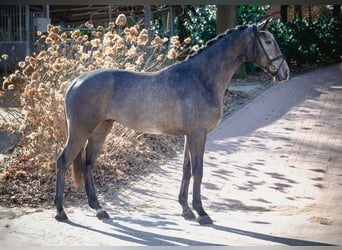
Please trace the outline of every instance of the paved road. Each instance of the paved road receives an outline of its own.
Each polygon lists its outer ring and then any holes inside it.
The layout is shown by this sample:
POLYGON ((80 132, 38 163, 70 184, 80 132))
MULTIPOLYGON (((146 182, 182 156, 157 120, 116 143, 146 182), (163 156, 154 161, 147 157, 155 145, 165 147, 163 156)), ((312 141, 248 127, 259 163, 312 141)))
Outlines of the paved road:
POLYGON ((180 216, 180 207, 177 203, 177 196, 180 183, 182 159, 181 155, 161 166, 156 171, 140 180, 115 196, 100 198, 106 201, 104 206, 110 214, 111 219, 101 222, 94 218, 94 213, 86 205, 79 207, 70 207, 66 209, 71 222, 67 223, 58 223, 53 218, 54 210, 35 211, 10 220, 20 214, 19 210, 2 210, 0 222, 0 245, 106 245, 125 246, 148 245, 303 245, 342 245, 342 239, 342 98, 342 65, 336 65, 294 77, 286 83, 272 87, 236 113, 222 122, 220 126, 210 134, 206 145, 205 166, 203 185, 203 203, 214 222, 213 226, 199 226, 196 221, 185 221, 180 216))

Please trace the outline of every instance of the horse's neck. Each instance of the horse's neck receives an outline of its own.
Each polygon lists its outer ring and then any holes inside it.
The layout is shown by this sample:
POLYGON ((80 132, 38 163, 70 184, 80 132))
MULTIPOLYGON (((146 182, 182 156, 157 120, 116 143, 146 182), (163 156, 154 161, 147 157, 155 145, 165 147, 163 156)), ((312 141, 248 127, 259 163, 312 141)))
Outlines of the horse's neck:
POLYGON ((234 31, 235 34, 229 34, 222 38, 214 44, 206 48, 198 55, 194 58, 193 63, 197 63, 197 66, 201 67, 202 71, 205 76, 207 86, 212 87, 214 91, 218 93, 219 96, 223 98, 224 93, 232 77, 241 64, 246 61, 247 46, 250 41, 247 29, 240 31, 234 31))

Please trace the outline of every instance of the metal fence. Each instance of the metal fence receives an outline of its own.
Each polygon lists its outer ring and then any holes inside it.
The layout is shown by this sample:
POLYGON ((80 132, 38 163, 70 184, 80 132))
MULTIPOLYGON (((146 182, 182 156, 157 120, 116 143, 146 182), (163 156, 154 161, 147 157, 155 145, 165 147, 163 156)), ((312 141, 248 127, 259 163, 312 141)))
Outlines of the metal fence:
POLYGON ((26 41, 26 11, 24 5, 0 5, 0 41, 26 41))
POLYGON ((31 33, 30 32, 31 23, 32 21, 30 17, 30 5, 6 5, 0 4, 0 57, 3 53, 8 55, 8 59, 5 63, 0 61, 0 72, 4 70, 6 71, 16 67, 17 62, 24 59, 25 56, 29 54, 31 46, 30 37, 31 33))

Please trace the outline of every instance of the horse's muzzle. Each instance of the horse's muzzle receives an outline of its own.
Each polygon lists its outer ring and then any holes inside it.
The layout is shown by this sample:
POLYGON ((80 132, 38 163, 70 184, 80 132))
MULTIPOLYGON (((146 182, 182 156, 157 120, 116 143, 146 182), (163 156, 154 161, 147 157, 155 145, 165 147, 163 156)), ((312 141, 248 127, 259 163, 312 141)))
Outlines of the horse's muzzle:
POLYGON ((272 74, 275 82, 280 83, 284 82, 288 80, 290 76, 290 71, 287 63, 284 59, 279 66, 279 68, 272 74))
POLYGON ((280 69, 274 77, 275 82, 280 83, 284 82, 288 80, 290 75, 290 72, 288 67, 284 68, 286 69, 280 69))

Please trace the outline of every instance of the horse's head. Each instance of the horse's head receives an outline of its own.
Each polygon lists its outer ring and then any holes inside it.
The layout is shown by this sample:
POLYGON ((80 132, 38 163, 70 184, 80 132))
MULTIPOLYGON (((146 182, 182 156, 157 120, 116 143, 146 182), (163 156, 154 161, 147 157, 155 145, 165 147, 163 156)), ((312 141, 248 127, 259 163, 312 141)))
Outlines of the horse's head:
POLYGON ((274 77, 275 82, 282 82, 288 80, 289 76, 289 68, 287 63, 274 37, 267 29, 269 22, 272 18, 269 18, 264 21, 258 24, 253 25, 251 28, 253 30, 252 34, 253 38, 248 48, 248 58, 257 64, 274 77))

